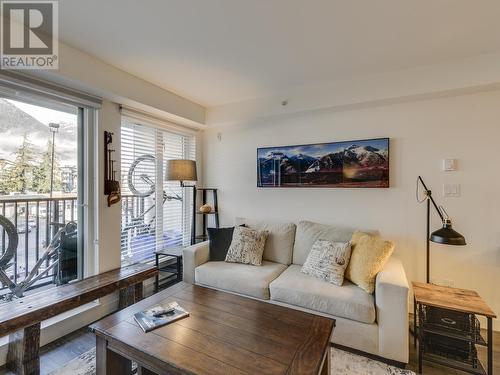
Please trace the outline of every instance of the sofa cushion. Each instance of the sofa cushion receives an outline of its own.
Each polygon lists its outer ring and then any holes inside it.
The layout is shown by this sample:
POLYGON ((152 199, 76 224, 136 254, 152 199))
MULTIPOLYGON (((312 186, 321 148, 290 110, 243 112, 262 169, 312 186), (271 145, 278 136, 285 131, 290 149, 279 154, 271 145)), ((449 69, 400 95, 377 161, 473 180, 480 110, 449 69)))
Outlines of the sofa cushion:
POLYGON ((249 264, 261 266, 265 243, 268 236, 268 231, 261 231, 241 226, 239 226, 234 229, 232 240, 225 259, 226 262, 249 264))
POLYGON ((234 227, 230 227, 226 228, 207 228, 207 232, 209 240, 209 255, 211 261, 221 261, 225 260, 228 251, 232 241, 234 229, 234 227))
POLYGON ((342 286, 337 286, 300 272, 301 267, 298 265, 292 265, 270 284, 270 298, 273 300, 309 309, 316 311, 365 323, 373 323, 376 317, 376 313, 373 295, 367 293, 360 288, 346 280, 342 286))
POLYGON ((382 269, 394 251, 394 243, 391 241, 386 241, 366 233, 360 232, 354 232, 352 239, 352 255, 346 271, 345 277, 364 290, 369 293, 374 293, 375 289, 375 280, 376 276, 382 269))
POLYGON ((263 261, 261 266, 256 266, 245 264, 221 262, 208 262, 195 268, 195 282, 197 284, 250 296, 262 299, 269 299, 269 284, 285 270, 286 266, 276 262, 263 261))
POLYGON ((297 227, 295 241, 293 251, 293 264, 300 265, 304 264, 313 245, 318 240, 328 240, 336 242, 349 242, 355 230, 353 229, 339 227, 321 224, 308 221, 300 221, 297 227))
POLYGON ((269 232, 266 242, 263 257, 263 259, 287 265, 291 264, 292 260, 292 254, 295 237, 296 227, 295 223, 286 223, 270 222, 258 220, 254 220, 245 218, 236 218, 236 225, 243 224, 250 228, 260 230, 265 230, 269 232))
POLYGON ((350 258, 351 250, 351 246, 350 242, 336 242, 325 240, 317 240, 314 244, 304 264, 301 269, 302 273, 315 277, 339 286, 342 286, 344 279, 344 274, 350 258))

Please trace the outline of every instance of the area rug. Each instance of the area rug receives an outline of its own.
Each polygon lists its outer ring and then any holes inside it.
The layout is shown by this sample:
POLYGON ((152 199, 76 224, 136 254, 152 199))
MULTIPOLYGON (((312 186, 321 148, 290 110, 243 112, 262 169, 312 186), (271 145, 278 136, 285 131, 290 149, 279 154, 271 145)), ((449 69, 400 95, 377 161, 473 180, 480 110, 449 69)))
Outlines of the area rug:
POLYGON ((92 375, 96 373, 95 366, 95 362, 96 350, 97 349, 93 348, 67 363, 62 367, 50 373, 49 375, 92 375))
POLYGON ((374 375, 415 375, 414 371, 402 369, 371 359, 335 348, 331 348, 331 375, 349 375, 353 374, 374 375))
MULTIPOLYGON (((332 347, 331 351, 332 375, 351 375, 355 374, 372 375, 416 375, 413 371, 401 369, 370 359, 338 349, 332 347)), ((68 362, 64 367, 50 373, 49 375, 91 375, 95 374, 95 348, 68 362)))

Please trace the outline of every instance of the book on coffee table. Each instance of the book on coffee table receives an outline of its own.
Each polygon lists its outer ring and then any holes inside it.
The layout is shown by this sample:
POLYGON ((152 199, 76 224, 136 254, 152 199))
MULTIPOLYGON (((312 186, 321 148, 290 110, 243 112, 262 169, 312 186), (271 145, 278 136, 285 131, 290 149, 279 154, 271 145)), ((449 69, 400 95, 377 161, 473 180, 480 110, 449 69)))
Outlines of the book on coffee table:
POLYGON ((152 330, 183 318, 189 316, 189 313, 176 302, 171 302, 169 303, 159 304, 149 308, 141 312, 134 314, 134 318, 144 332, 148 332, 152 330))

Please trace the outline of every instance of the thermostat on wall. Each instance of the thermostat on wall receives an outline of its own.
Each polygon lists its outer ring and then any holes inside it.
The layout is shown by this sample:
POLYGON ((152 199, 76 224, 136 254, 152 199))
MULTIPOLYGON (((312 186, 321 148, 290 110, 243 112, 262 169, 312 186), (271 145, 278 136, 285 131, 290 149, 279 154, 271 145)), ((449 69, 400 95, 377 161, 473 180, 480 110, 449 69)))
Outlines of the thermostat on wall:
POLYGON ((455 171, 456 169, 456 160, 454 159, 443 159, 443 170, 446 171, 455 171))

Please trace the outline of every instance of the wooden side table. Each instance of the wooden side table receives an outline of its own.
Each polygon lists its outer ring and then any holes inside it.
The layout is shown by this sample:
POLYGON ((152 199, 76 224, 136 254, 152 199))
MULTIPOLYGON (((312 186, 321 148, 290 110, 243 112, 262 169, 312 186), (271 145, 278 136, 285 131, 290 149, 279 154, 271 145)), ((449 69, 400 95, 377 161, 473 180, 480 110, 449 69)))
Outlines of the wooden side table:
POLYGON ((415 346, 418 338, 419 350, 419 373, 422 373, 423 360, 436 363, 473 374, 493 375, 493 334, 492 319, 497 316, 475 291, 441 286, 423 283, 413 282, 414 300, 414 332, 415 346), (475 345, 487 346, 487 369, 486 372, 476 357, 472 356, 471 363, 467 360, 460 361, 448 355, 444 355, 450 342, 455 351, 457 347, 469 348, 471 353, 475 353, 475 345), (481 336, 479 324, 476 315, 483 316, 487 318, 487 341, 481 336))

